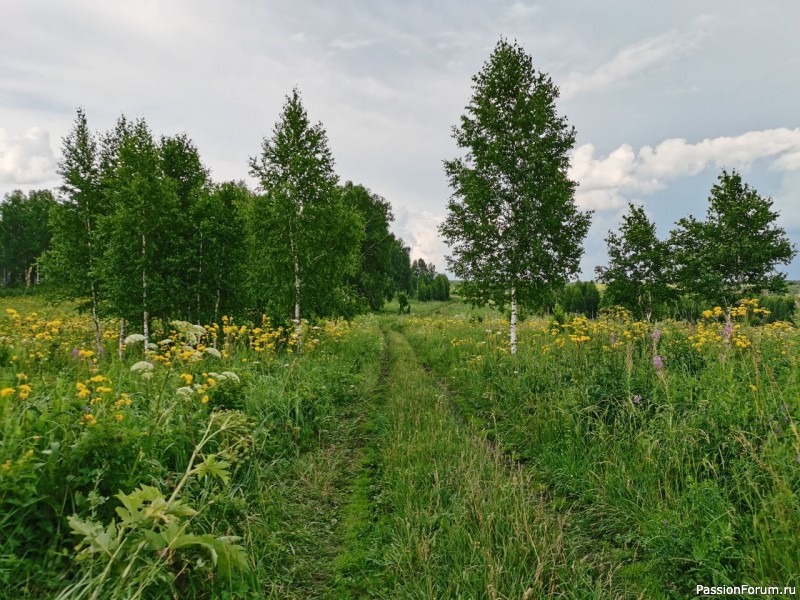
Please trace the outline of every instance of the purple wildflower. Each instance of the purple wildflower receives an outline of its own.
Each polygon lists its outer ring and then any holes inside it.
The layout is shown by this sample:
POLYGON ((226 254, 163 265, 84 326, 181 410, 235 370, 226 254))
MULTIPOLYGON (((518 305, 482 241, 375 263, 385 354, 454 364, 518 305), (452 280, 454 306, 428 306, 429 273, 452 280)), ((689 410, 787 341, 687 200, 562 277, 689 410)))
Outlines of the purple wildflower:
POLYGON ((642 399, 641 395, 638 395, 638 394, 633 397, 633 403, 638 405, 639 404, 641 403, 642 399))
POLYGON ((71 353, 72 357, 74 360, 78 360, 78 359, 80 355, 80 350, 76 347, 75 349, 74 347, 71 353))
POLYGON ((652 340, 656 343, 658 343, 661 337, 661 331, 660 329, 656 329, 652 332, 651 336, 652 340))
POLYGON ((655 355, 653 358, 653 364, 654 368, 658 371, 662 371, 664 369, 664 365, 662 357, 659 355, 655 355))
POLYGON ((733 332, 733 325, 731 322, 727 322, 723 333, 726 340, 730 338, 733 332))

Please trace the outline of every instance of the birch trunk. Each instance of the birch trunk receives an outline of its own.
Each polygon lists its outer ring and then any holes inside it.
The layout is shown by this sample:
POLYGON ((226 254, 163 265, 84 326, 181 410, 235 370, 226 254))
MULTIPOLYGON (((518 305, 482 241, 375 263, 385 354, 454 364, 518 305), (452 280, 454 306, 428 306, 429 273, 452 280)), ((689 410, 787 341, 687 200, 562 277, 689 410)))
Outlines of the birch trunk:
POLYGON ((510 344, 511 354, 515 355, 517 351, 517 306, 515 286, 511 286, 511 309, 510 332, 510 344))
POLYGON ((102 335, 98 317, 98 297, 96 284, 94 279, 95 275, 93 269, 93 258, 92 229, 88 211, 86 211, 84 217, 87 238, 88 252, 88 269, 91 279, 90 287, 92 302, 92 317, 98 356, 99 359, 101 351, 102 335))
POLYGON ((121 361, 123 357, 123 351, 124 341, 126 337, 126 322, 124 318, 122 318, 120 324, 119 336, 118 351, 118 355, 121 361))
POLYGON ((98 359, 100 358, 102 351, 102 336, 98 317, 97 306, 98 302, 96 289, 94 281, 92 281, 91 286, 92 308, 92 319, 98 359))
POLYGON ((198 259, 199 263, 196 300, 196 308, 197 312, 196 317, 197 321, 197 325, 200 325, 201 317, 201 291, 203 267, 202 261, 203 253, 203 241, 202 234, 201 232, 200 243, 200 250, 198 259))
POLYGON ((143 283, 142 291, 143 325, 144 345, 145 353, 149 348, 149 316, 147 300, 147 281, 145 264, 146 254, 146 237, 144 233, 142 236, 142 285, 143 283))
POLYGON ((302 350, 302 329, 300 317, 300 287, 299 264, 297 256, 295 253, 294 260, 294 271, 295 277, 294 281, 295 291, 295 307, 294 311, 295 331, 297 338, 297 351, 299 354, 302 350))

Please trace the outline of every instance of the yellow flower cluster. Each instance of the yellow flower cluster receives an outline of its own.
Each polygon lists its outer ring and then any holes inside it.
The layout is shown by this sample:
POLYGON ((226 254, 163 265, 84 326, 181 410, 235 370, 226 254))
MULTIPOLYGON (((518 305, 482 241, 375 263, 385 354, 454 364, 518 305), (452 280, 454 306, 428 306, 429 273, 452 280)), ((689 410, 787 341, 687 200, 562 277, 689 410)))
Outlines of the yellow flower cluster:
POLYGON ((0 344, 15 348, 12 359, 14 363, 27 364, 39 364, 47 362, 57 356, 72 356, 95 364, 99 360, 94 351, 84 349, 93 345, 94 339, 91 323, 88 316, 75 313, 73 310, 56 307, 43 309, 44 314, 34 311, 24 315, 15 308, 9 307, 5 309, 4 318, 0 318, 0 344))
POLYGON ((104 376, 98 374, 82 382, 76 382, 76 396, 81 399, 86 399, 90 397, 89 404, 93 405, 101 403, 108 395, 113 394, 113 388, 109 387, 111 380, 104 376))
MULTIPOLYGON (((713 325, 708 325, 700 321, 697 326, 695 333, 688 336, 688 340, 693 348, 699 351, 707 344, 722 344, 723 338, 719 331, 720 330, 719 326, 713 325)), ((708 313, 712 311, 704 311, 708 313)))

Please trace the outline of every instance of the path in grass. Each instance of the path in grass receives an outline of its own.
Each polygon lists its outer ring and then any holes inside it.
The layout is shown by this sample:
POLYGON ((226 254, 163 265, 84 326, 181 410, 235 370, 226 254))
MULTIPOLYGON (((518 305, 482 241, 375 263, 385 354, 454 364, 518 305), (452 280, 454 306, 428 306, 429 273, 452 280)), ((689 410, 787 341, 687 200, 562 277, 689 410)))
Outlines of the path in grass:
POLYGON ((396 319, 384 317, 382 323, 386 345, 386 363, 367 396, 342 409, 327 443, 295 460, 276 481, 271 503, 282 507, 274 539, 284 546, 285 573, 267 590, 271 597, 292 598, 534 598, 558 595, 594 597, 602 595, 588 566, 577 556, 571 556, 563 542, 566 516, 548 510, 540 489, 522 469, 510 462, 469 425, 454 414, 445 390, 421 365, 404 335, 392 328, 396 319))
POLYGON ((538 488, 525 473, 484 442, 483 438, 453 414, 445 392, 434 378, 424 370, 403 334, 391 329, 394 319, 384 320, 389 358, 385 395, 374 439, 380 494, 373 498, 373 522, 362 529, 372 541, 361 544, 368 549, 368 562, 381 566, 371 578, 371 591, 375 596, 395 598, 533 598, 558 594, 569 581, 570 591, 590 591, 592 578, 578 557, 567 556, 561 541, 565 517, 548 513, 538 488))
POLYGON ((351 539, 357 527, 352 524, 353 512, 363 503, 364 488, 369 489, 372 457, 371 441, 376 404, 381 398, 385 372, 384 368, 386 354, 382 356, 365 356, 361 371, 362 383, 353 400, 338 405, 328 428, 323 433, 317 446, 297 456, 278 459, 262 470, 260 515, 264 525, 270 532, 269 547, 260 549, 261 563, 257 569, 258 586, 263 590, 263 597, 280 599, 343 598, 352 596, 349 590, 356 582, 349 572, 358 557, 351 539))

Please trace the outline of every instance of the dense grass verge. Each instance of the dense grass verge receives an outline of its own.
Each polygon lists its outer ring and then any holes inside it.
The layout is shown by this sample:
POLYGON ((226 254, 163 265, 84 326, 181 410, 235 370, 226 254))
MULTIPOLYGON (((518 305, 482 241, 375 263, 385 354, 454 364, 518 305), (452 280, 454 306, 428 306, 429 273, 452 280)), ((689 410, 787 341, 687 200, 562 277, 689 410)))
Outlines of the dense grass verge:
POLYGON ((281 348, 282 333, 266 324, 256 328, 226 323, 204 335, 178 324, 147 357, 133 340, 118 359, 112 331, 105 339, 106 352, 98 358, 87 321, 62 307, 33 306, 28 298, 22 308, 9 310, 0 321, 0 598, 162 598, 289 597, 285 590, 294 590, 298 597, 309 597, 308 591, 335 585, 336 515, 350 493, 339 469, 359 459, 330 449, 357 434, 342 430, 341 423, 357 423, 355 406, 372 396, 383 347, 376 324, 368 319, 356 324, 332 322, 308 333, 309 351, 298 357, 281 348))
POLYGON ((485 311, 472 313, 465 306, 451 305, 440 316, 403 318, 403 330, 422 358, 457 394, 458 409, 511 457, 527 465, 524 471, 546 486, 550 500, 567 508, 572 513, 569 530, 580 540, 591 540, 588 560, 610 574, 613 593, 624 596, 685 597, 694 593, 695 585, 752 584, 798 585, 800 576, 800 497, 800 437, 796 423, 800 420, 797 331, 788 325, 758 326, 752 305, 731 316, 712 311, 699 325, 634 323, 622 315, 591 323, 581 318, 564 325, 535 320, 522 325, 520 353, 510 357, 506 344, 507 322, 485 311))

